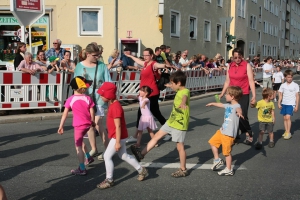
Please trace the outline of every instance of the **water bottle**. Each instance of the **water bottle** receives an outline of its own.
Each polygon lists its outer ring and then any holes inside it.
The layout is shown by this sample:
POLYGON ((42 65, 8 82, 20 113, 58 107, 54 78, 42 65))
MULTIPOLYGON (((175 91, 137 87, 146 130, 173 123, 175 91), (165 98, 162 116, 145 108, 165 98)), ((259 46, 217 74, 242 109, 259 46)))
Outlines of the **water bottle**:
POLYGON ((220 99, 218 94, 216 94, 215 97, 216 102, 219 103, 220 103, 220 99))

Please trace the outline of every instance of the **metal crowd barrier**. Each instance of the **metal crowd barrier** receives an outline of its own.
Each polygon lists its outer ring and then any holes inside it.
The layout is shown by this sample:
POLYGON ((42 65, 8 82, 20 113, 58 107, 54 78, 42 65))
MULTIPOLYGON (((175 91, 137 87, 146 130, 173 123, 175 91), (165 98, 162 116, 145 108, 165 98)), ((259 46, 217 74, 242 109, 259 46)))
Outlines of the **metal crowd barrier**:
MULTIPOLYGON (((29 109, 62 108, 67 98, 73 94, 73 91, 69 84, 74 74, 63 72, 53 72, 52 74, 44 73, 37 73, 34 75, 20 72, 0 71, 0 110, 12 110, 29 109), (49 86, 49 101, 46 101, 46 91, 49 86), (54 95, 56 92, 58 101, 55 101, 54 95)), ((187 78, 186 87, 192 92, 199 92, 214 89, 221 89, 225 81, 227 71, 225 70, 214 69, 207 74, 202 70, 195 70, 185 71, 187 78)), ((140 71, 123 71, 119 72, 115 71, 111 71, 110 73, 113 83, 115 83, 118 89, 117 94, 118 100, 127 99, 126 96, 131 95, 138 95, 140 80, 140 71)), ((160 98, 164 99, 167 96, 175 95, 175 92, 168 88, 160 92, 160 98)), ((256 80, 258 81, 262 80, 263 73, 261 68, 255 68, 254 71, 256 80)), ((296 67, 290 69, 296 72, 296 67)), ((283 71, 287 69, 284 67, 283 71)))

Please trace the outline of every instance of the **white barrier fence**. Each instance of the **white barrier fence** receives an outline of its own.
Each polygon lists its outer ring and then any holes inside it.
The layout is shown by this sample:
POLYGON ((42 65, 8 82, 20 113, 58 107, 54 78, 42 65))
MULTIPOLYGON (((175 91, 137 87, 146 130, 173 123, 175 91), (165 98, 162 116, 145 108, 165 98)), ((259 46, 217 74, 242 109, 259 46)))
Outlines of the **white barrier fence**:
MULTIPOLYGON (((0 110, 12 110, 29 109, 62 108, 66 99, 74 93, 69 85, 69 84, 74 75, 65 72, 48 74, 49 73, 39 73, 32 75, 20 72, 0 71, 0 110), (50 99, 47 101, 46 96, 50 99)), ((186 71, 187 78, 186 87, 192 92, 197 92, 215 89, 221 89, 225 81, 227 71, 223 70, 212 70, 211 73, 207 74, 202 70, 192 70, 190 71, 186 71)), ((139 90, 140 78, 140 71, 123 71, 119 73, 115 71, 111 71, 110 73, 112 80, 116 85, 118 87, 117 96, 120 100, 125 99, 129 95, 137 95, 139 90)), ((176 93, 169 88, 168 88, 160 92, 160 98, 164 98, 175 94, 176 93)), ((256 75, 255 79, 259 81, 262 80, 262 69, 258 68, 253 70, 256 75)), ((290 68, 295 72, 296 72, 296 68, 290 68)))

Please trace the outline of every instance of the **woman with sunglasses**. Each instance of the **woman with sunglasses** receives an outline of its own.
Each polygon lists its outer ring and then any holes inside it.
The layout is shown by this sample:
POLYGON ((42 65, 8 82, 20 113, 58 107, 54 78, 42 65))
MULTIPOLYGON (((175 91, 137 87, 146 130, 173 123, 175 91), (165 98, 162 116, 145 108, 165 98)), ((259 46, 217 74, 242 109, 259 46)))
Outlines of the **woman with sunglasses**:
MULTIPOLYGON (((233 57, 233 62, 229 63, 229 68, 227 69, 228 73, 227 73, 225 82, 221 94, 219 95, 220 99, 224 95, 226 91, 229 86, 238 86, 242 88, 243 94, 242 98, 237 102, 240 104, 244 118, 240 118, 239 124, 239 128, 242 133, 246 133, 246 140, 243 142, 248 145, 251 145, 253 141, 253 137, 251 128, 249 123, 248 116, 248 111, 250 96, 250 88, 252 95, 250 103, 253 106, 256 102, 255 84, 254 81, 252 68, 248 62, 243 59, 243 51, 239 48, 235 48, 232 53, 233 57)), ((237 139, 239 136, 237 133, 237 139)))
MULTIPOLYGON (((96 125, 95 127, 99 134, 106 149, 108 143, 108 139, 106 133, 105 135, 105 130, 103 122, 104 122, 105 111, 107 108, 107 103, 103 102, 100 96, 97 92, 98 88, 105 82, 112 82, 110 74, 107 68, 114 64, 115 60, 114 58, 111 63, 107 66, 102 62, 98 60, 100 55, 100 51, 97 45, 91 43, 86 46, 84 55, 85 59, 77 64, 74 73, 74 77, 81 76, 92 83, 87 90, 88 95, 94 94, 95 104, 97 109, 95 112, 95 121, 96 125), (98 63, 98 70, 97 68, 96 79, 95 77, 96 67, 98 63), (94 93, 93 94, 94 84, 96 84, 94 93)), ((98 153, 96 143, 96 135, 92 126, 88 132, 88 136, 91 147, 90 155, 95 157, 98 153)), ((102 153, 98 158, 98 160, 103 160, 102 153)))
POLYGON ((49 63, 49 61, 48 63, 45 56, 45 52, 42 50, 38 50, 37 55, 36 61, 35 62, 39 64, 41 66, 48 67, 49 63))

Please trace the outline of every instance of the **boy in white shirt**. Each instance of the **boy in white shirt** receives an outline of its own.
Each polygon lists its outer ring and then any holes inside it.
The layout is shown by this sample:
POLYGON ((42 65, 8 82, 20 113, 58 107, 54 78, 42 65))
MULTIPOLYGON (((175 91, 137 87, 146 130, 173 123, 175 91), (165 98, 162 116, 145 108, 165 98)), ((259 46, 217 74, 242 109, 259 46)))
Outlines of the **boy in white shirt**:
POLYGON ((271 58, 270 56, 266 58, 266 62, 263 66, 263 88, 271 88, 272 84, 272 80, 271 79, 273 69, 272 60, 272 56, 271 58))
POLYGON ((284 76, 282 72, 281 71, 281 67, 278 65, 276 68, 276 72, 274 72, 273 77, 273 84, 274 98, 274 102, 278 101, 277 100, 276 97, 276 93, 279 89, 281 85, 284 81, 284 76))
POLYGON ((291 126, 291 117, 293 114, 293 112, 297 112, 298 108, 299 98, 299 85, 294 82, 293 81, 293 73, 291 70, 287 70, 284 72, 284 76, 286 80, 286 82, 281 85, 279 89, 279 95, 278 106, 281 110, 280 115, 281 113, 284 117, 284 122, 285 132, 282 136, 286 139, 290 139, 292 137, 290 132, 291 126))

